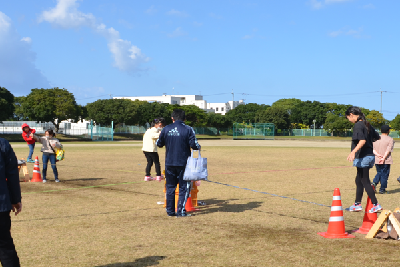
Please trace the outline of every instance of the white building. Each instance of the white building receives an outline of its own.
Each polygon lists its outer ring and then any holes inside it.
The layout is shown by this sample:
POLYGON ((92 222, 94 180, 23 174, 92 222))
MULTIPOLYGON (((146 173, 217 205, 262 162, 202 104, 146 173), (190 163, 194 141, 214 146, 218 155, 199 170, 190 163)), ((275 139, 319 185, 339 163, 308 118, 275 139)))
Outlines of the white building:
POLYGON ((113 99, 129 99, 133 101, 138 100, 143 101, 165 103, 171 104, 188 105, 194 105, 208 112, 212 112, 219 113, 225 115, 229 110, 233 109, 239 105, 244 104, 243 100, 237 101, 229 101, 226 103, 207 103, 207 101, 203 99, 203 96, 199 95, 167 95, 165 94, 161 96, 151 96, 129 97, 113 97, 113 99))

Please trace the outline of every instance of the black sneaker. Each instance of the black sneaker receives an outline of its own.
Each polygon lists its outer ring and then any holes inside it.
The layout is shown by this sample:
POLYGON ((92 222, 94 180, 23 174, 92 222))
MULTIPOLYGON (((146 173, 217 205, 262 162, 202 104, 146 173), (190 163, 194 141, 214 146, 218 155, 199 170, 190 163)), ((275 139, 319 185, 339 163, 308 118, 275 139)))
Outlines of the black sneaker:
POLYGON ((398 180, 397 181, 400 183, 400 177, 396 179, 398 180))
POLYGON ((385 190, 383 191, 379 191, 379 194, 389 194, 389 192, 385 190))
POLYGON ((166 214, 170 217, 175 217, 176 215, 176 213, 175 213, 166 214))

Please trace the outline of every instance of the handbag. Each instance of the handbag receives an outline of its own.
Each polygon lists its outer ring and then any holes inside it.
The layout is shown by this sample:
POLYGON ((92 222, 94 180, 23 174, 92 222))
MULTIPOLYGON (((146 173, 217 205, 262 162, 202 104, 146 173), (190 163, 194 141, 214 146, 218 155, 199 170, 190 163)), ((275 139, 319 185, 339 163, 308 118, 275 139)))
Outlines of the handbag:
POLYGON ((60 148, 57 148, 57 150, 54 150, 54 149, 51 145, 48 139, 48 144, 49 146, 53 151, 56 157, 56 162, 64 160, 65 156, 65 150, 63 149, 63 145, 60 144, 60 148))
POLYGON ((198 150, 198 158, 194 158, 193 155, 193 151, 192 149, 191 156, 188 158, 183 178, 183 180, 188 181, 208 180, 207 179, 208 175, 207 164, 207 158, 202 158, 201 155, 200 150, 198 150))

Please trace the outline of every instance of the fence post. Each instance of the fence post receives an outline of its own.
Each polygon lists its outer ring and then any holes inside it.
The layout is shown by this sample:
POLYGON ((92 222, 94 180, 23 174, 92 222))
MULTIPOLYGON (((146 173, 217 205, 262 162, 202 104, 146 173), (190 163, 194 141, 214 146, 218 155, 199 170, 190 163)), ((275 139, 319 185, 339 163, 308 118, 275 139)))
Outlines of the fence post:
POLYGON ((91 120, 91 139, 93 142, 93 120, 91 120))
POLYGON ((111 141, 113 141, 113 131, 114 133, 113 128, 113 120, 111 123, 111 141))

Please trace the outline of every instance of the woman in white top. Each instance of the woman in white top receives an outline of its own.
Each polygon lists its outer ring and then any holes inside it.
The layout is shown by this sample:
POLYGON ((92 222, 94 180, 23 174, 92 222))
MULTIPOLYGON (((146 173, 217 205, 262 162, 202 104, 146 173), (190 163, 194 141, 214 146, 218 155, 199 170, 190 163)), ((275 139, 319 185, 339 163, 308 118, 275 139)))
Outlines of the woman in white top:
POLYGON ((43 168, 42 172, 43 178, 43 183, 47 183, 47 169, 48 161, 50 161, 52 169, 54 174, 55 182, 61 182, 58 178, 58 171, 56 165, 56 156, 55 149, 57 149, 61 147, 59 140, 55 138, 55 134, 53 130, 49 129, 45 131, 45 136, 41 137, 31 134, 31 135, 36 141, 41 143, 42 145, 41 152, 43 152, 42 160, 43 168))
POLYGON ((157 118, 151 123, 151 127, 145 133, 143 137, 143 145, 142 149, 145 156, 147 160, 147 165, 145 171, 146 172, 145 176, 144 181, 150 181, 155 180, 160 181, 164 178, 161 175, 161 168, 160 164, 159 157, 157 150, 156 142, 158 138, 161 131, 165 124, 164 118, 157 118), (157 177, 154 179, 150 174, 151 168, 154 162, 157 177))

